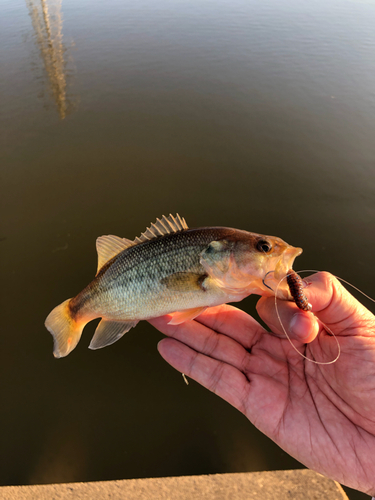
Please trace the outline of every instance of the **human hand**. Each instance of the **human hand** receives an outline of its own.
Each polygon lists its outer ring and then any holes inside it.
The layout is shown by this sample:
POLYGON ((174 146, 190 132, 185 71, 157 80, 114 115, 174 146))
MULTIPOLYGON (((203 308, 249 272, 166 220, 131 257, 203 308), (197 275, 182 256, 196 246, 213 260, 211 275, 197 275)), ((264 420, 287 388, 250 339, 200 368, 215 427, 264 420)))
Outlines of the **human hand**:
POLYGON ((337 337, 342 352, 336 363, 325 365, 312 363, 299 355, 285 337, 276 314, 274 297, 262 297, 257 304, 258 313, 272 331, 268 332, 250 316, 235 307, 224 305, 209 309, 194 320, 177 326, 168 325, 169 316, 153 319, 151 323, 170 338, 164 339, 158 344, 159 352, 167 362, 221 397, 245 414, 253 424, 286 451, 308 467, 350 487, 375 496, 375 317, 349 294, 330 273, 318 273, 305 279, 311 284, 304 290, 315 314, 300 311, 293 302, 278 301, 278 310, 284 326, 297 349, 307 357, 319 361, 329 361, 336 358, 338 350, 337 342, 315 318, 320 319, 337 337))

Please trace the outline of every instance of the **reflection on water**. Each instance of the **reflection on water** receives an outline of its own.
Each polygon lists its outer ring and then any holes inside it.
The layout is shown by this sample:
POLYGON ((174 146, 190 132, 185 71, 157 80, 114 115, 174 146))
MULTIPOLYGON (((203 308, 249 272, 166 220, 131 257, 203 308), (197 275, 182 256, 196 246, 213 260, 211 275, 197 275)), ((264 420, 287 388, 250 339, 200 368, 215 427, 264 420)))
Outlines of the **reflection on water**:
MULTIPOLYGON (((0 484, 96 480, 293 468, 302 466, 253 427, 243 415, 192 381, 187 387, 180 376, 160 358, 155 347, 162 336, 144 321, 112 347, 96 351, 87 350, 95 325, 88 325, 75 352, 60 361, 52 356, 52 338, 43 324, 52 307, 81 290, 96 273, 95 238, 106 233, 132 238, 163 213, 180 212, 191 226, 224 225, 279 236, 304 250, 295 267, 329 270, 374 296, 373 260, 375 200, 375 0, 273 0, 255 1, 87 0, 2 0, 0 8, 0 97, 1 233, 2 333, 0 337, 0 484), (55 113, 44 111, 38 99, 41 77, 55 113), (71 82, 71 39, 75 40, 74 64, 80 75, 71 82), (79 109, 67 117, 77 94, 83 97, 79 109), (37 59, 36 76, 32 56, 37 59)), ((240 307, 255 315, 256 295, 241 302, 240 307)))
POLYGON ((66 79, 66 64, 64 57, 66 50, 62 42, 62 29, 61 0, 26 0, 34 30, 36 39, 48 78, 49 82, 49 86, 56 104, 61 119, 65 118, 67 111, 67 105, 66 90, 67 86, 66 79))

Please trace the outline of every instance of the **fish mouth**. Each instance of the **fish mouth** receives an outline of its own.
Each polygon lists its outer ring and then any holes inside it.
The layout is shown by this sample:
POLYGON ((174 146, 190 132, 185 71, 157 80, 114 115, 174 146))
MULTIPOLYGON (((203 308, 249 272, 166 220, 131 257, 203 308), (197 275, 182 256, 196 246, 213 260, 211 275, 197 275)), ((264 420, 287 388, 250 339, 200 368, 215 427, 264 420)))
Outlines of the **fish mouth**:
POLYGON ((280 260, 277 265, 275 270, 274 275, 276 279, 282 279, 286 274, 288 270, 292 268, 295 258, 299 256, 303 252, 302 248, 289 246, 284 252, 280 260))

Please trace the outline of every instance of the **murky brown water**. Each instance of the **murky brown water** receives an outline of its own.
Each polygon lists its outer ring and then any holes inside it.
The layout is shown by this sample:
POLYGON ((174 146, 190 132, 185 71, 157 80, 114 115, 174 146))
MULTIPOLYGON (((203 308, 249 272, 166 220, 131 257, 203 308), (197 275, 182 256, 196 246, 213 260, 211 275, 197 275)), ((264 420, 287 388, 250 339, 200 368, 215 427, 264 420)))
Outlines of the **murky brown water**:
MULTIPOLYGON (((132 238, 162 214, 180 212, 191 226, 226 225, 277 236, 305 250, 294 267, 329 270, 374 295, 375 145, 375 1, 272 0, 258 1, 106 1, 3 0, 0 18, 1 74, 1 220, 2 332, 0 339, 1 401, 1 485, 294 468, 302 466, 253 428, 240 413, 193 382, 186 387, 180 375, 162 361, 155 348, 162 335, 143 322, 112 347, 94 352, 86 349, 95 327, 90 324, 76 350, 67 359, 55 360, 52 355, 52 339, 42 324, 52 307, 81 290, 92 278, 96 269, 95 237, 106 233, 132 238)), ((253 314, 255 301, 251 297, 240 305, 253 314)))

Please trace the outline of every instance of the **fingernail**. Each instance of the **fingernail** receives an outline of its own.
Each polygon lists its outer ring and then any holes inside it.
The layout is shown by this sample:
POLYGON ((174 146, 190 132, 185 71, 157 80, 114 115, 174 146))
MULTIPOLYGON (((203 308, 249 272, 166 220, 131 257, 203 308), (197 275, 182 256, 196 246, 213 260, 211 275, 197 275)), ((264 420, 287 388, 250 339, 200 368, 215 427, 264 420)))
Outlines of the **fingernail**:
POLYGON ((313 328, 313 323, 310 314, 296 313, 293 317, 290 323, 290 331, 293 336, 298 338, 302 341, 309 338, 311 336, 313 328))

